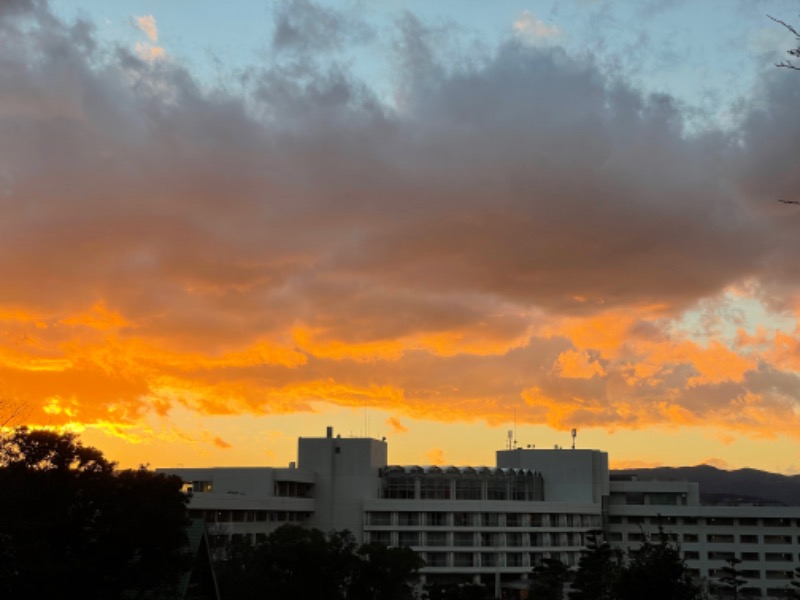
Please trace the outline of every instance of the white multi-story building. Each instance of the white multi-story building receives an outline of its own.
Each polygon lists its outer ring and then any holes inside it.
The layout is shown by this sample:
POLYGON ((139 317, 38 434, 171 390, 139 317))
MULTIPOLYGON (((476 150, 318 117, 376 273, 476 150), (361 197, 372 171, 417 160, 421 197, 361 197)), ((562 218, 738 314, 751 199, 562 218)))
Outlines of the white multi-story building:
POLYGON ((739 569, 748 581, 747 594, 755 598, 781 597, 800 559, 800 507, 701 506, 697 483, 609 478, 607 453, 595 450, 517 449, 497 451, 495 466, 444 467, 389 466, 385 440, 334 437, 331 427, 324 438, 299 438, 298 463, 285 468, 176 468, 159 470, 181 476, 193 494, 190 505, 193 516, 204 516, 213 535, 239 537, 256 542, 284 523, 295 523, 325 531, 349 529, 359 542, 380 542, 394 546, 408 546, 419 552, 428 564, 422 571, 422 581, 436 581, 482 583, 499 595, 527 588, 532 567, 544 558, 557 558, 569 566, 576 566, 590 530, 603 530, 606 541, 620 548, 638 547, 644 535, 655 533, 660 527, 679 544, 693 575, 711 588, 729 557, 742 559, 739 569))

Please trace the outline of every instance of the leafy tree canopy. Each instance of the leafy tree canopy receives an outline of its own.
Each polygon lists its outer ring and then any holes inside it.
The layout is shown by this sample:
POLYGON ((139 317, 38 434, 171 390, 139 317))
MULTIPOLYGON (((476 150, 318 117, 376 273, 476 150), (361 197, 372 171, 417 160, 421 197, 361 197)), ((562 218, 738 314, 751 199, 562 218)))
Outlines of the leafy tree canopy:
POLYGON ((221 596, 246 600, 263 598, 264 590, 269 590, 271 600, 307 598, 318 600, 409 600, 413 597, 410 583, 424 563, 412 550, 405 548, 389 548, 381 544, 368 544, 358 547, 352 534, 347 531, 334 531, 327 534, 315 529, 309 529, 294 525, 283 525, 270 534, 263 543, 253 546, 243 542, 233 542, 223 549, 217 570, 221 596))
POLYGON ((189 562, 185 554, 186 496, 181 493, 181 481, 142 469, 117 472, 99 450, 82 445, 75 434, 18 428, 0 440, 0 551, 0 597, 112 599, 156 594, 174 588, 189 562))

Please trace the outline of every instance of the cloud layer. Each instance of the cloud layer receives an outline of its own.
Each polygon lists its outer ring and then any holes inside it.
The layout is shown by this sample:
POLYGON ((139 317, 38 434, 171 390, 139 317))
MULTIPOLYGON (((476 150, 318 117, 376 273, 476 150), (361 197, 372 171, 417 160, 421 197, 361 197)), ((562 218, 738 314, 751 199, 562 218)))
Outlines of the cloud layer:
MULTIPOLYGON (((683 107, 669 95, 650 95, 551 44, 544 48, 515 37, 469 60, 454 60, 438 48, 439 35, 409 13, 397 20, 393 33, 394 96, 390 102, 335 57, 339 48, 373 36, 364 23, 305 1, 291 4, 275 15, 274 62, 252 66, 241 89, 210 88, 174 61, 151 61, 124 47, 101 48, 87 22, 59 22, 42 2, 19 0, 0 9, 0 376, 5 395, 26 401, 39 423, 134 423, 150 411, 166 416, 175 405, 210 414, 304 411, 318 401, 385 408, 398 416, 392 427, 402 431, 401 416, 501 423, 513 409, 520 421, 560 427, 720 426, 757 437, 800 432, 797 325, 800 211, 775 199, 797 199, 800 78, 779 70, 764 74, 753 102, 740 108, 736 127, 687 132, 683 107), (761 330, 750 327, 753 306, 768 312, 761 330)), ((525 32, 550 38, 555 30, 527 14, 525 32)), ((154 17, 135 21, 154 46, 159 40, 154 17)))

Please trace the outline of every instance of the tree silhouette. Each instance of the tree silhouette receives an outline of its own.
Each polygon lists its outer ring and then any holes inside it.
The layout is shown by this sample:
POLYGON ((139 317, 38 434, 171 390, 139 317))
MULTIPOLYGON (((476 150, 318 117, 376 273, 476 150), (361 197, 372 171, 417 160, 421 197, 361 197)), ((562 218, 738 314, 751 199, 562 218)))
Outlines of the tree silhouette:
POLYGON ((639 549, 628 553, 628 563, 621 572, 616 587, 616 599, 621 600, 639 600, 643 598, 650 600, 697 600, 700 596, 700 589, 693 581, 678 548, 669 542, 668 535, 660 525, 653 541, 649 536, 645 537, 639 549))
POLYGON ((780 19, 767 15, 769 19, 770 19, 784 27, 788 31, 793 34, 798 45, 794 48, 787 50, 787 54, 792 58, 783 60, 775 65, 779 67, 795 70, 800 70, 800 66, 793 61, 796 59, 800 59, 800 32, 791 24, 780 19))
POLYGON ((792 580, 790 582, 791 587, 787 590, 789 598, 800 599, 800 565, 794 569, 792 580))
POLYGON ((528 598, 531 600, 562 600, 568 572, 567 568, 559 559, 547 558, 542 560, 542 564, 535 566, 532 570, 532 581, 529 590, 529 594, 528 598))
POLYGON ((721 574, 718 579, 718 586, 723 598, 729 598, 733 600, 738 600, 741 590, 747 582, 741 575, 737 567, 742 562, 740 558, 734 558, 727 559, 727 566, 721 568, 720 571, 721 574))
POLYGON ((358 548, 352 534, 347 531, 335 531, 325 534, 318 530, 288 524, 280 527, 270 534, 263 543, 253 546, 243 542, 234 542, 225 547, 217 573, 222 596, 239 600, 263 599, 265 590, 269 590, 269 600, 295 600, 299 598, 318 600, 411 600, 412 589, 409 583, 424 564, 417 554, 406 548, 389 548, 381 544, 366 544, 358 548))
POLYGON ((0 590, 0 596, 12 598, 112 599, 167 592, 175 588, 189 561, 185 553, 186 497, 181 492, 181 480, 143 470, 115 472, 113 463, 106 460, 100 451, 82 445, 75 434, 18 428, 0 441, 0 590))
POLYGON ((615 600, 615 588, 621 569, 621 556, 619 552, 613 549, 605 542, 600 540, 603 531, 597 530, 587 531, 587 548, 582 553, 569 596, 570 600, 615 600))

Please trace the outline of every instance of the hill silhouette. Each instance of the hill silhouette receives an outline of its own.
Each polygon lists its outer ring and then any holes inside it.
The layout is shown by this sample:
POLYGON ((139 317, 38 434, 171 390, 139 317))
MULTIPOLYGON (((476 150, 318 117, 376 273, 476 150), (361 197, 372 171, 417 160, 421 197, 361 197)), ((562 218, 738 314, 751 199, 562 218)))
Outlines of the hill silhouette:
POLYGON ((611 475, 634 475, 640 480, 685 481, 697 482, 700 486, 701 502, 705 504, 751 504, 800 506, 800 475, 785 475, 747 468, 729 471, 706 465, 700 465, 691 467, 667 467, 613 470, 611 475))

